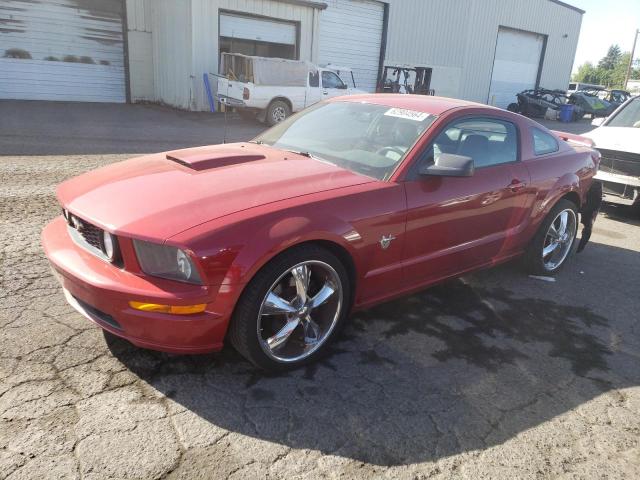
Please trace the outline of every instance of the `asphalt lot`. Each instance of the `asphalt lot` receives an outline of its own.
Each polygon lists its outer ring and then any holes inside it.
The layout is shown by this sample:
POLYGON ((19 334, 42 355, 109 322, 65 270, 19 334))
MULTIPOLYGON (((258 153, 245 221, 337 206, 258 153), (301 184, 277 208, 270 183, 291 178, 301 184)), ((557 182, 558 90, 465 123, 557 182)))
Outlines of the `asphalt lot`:
MULTIPOLYGON (((221 116, 176 112, 162 107, 0 102, 0 364, 0 478, 21 479, 42 478, 208 478, 398 478, 402 479, 487 478, 637 478, 640 467, 640 329, 638 325, 640 264, 640 221, 626 209, 606 204, 596 225, 590 246, 570 262, 554 283, 528 278, 515 262, 465 277, 355 315, 330 356, 319 364, 280 376, 266 376, 256 371, 230 348, 217 355, 178 357, 137 349, 123 341, 109 338, 66 304, 38 243, 42 226, 60 212, 54 197, 54 185, 74 175, 140 153, 222 141, 224 126, 221 116)), ((248 139, 262 127, 230 117, 228 139, 248 139)), ((576 133, 588 128, 587 123, 570 125, 576 133)))

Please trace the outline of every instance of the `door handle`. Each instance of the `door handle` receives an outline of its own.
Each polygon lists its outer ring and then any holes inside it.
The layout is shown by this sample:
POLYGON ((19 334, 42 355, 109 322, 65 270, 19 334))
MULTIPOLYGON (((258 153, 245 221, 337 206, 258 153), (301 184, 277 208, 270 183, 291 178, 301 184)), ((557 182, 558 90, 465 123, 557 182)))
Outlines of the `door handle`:
POLYGON ((328 95, 328 91, 323 91, 323 95, 328 95))
POLYGON ((508 188, 513 192, 517 192, 521 190, 526 187, 526 183, 523 182, 518 179, 513 179, 509 185, 508 188))

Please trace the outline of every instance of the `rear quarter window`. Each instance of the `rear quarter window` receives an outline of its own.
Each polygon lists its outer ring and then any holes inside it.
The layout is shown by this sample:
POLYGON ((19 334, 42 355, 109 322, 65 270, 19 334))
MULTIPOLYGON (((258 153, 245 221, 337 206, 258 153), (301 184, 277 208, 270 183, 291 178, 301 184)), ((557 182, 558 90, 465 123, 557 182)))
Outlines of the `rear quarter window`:
POLYGON ((537 128, 533 128, 532 132, 534 151, 535 155, 542 155, 557 152, 559 149, 559 145, 555 137, 537 128))

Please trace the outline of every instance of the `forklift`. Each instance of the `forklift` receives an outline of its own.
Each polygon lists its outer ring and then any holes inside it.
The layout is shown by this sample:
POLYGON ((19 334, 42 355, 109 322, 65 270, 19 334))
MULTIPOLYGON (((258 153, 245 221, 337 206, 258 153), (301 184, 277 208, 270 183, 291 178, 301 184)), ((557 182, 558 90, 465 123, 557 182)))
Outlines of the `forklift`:
POLYGON ((435 95, 435 91, 430 89, 430 85, 432 74, 432 68, 426 67, 414 67, 399 65, 394 66, 384 66, 382 77, 376 89, 376 93, 397 93, 404 94, 435 95))

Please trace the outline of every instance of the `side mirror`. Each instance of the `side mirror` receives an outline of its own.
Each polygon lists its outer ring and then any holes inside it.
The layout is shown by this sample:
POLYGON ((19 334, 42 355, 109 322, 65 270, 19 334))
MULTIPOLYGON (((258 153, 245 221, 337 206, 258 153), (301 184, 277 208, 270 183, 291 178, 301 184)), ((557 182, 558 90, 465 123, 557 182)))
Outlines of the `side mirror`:
POLYGON ((607 117, 597 117, 592 120, 591 125, 596 126, 601 126, 606 118, 607 117))
POLYGON ((430 176, 461 177, 468 177, 474 175, 474 167, 473 160, 471 157, 454 154, 442 153, 434 164, 422 166, 419 171, 420 175, 430 176))
POLYGON ((344 84, 342 84, 337 88, 340 89, 348 89, 348 86, 347 85, 343 83, 344 84))

